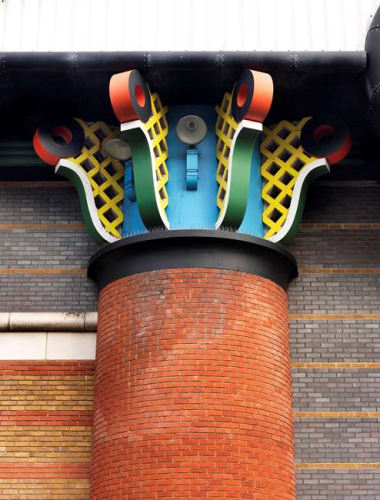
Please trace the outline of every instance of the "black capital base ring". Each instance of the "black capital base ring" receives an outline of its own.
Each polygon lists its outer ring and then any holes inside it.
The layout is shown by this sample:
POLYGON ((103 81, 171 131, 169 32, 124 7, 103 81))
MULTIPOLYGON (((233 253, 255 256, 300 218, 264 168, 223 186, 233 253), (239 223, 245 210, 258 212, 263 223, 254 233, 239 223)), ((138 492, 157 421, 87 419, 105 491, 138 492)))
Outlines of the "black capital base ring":
POLYGON ((290 281, 298 275, 297 263, 291 253, 282 246, 256 237, 225 231, 203 230, 175 230, 171 231, 152 232, 127 238, 101 248, 90 260, 87 275, 98 283, 99 291, 109 284, 119 279, 139 273, 165 269, 194 268, 209 268, 238 271, 253 274, 271 280, 286 290, 290 281))

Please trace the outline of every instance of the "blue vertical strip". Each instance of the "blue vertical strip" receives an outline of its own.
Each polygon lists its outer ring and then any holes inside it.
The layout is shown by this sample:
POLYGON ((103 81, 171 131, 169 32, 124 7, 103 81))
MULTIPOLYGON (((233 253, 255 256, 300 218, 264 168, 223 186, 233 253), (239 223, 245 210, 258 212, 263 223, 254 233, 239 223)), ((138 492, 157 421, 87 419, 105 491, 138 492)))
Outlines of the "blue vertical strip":
POLYGON ((189 147, 187 150, 187 154, 186 177, 186 186, 187 190, 197 190, 198 182, 198 151, 196 147, 189 147))
POLYGON ((213 229, 218 216, 218 210, 216 202, 218 187, 216 180, 217 161, 216 156, 216 143, 215 124, 217 116, 214 107, 208 106, 194 105, 196 106, 171 106, 168 113, 169 133, 167 137, 169 156, 167 163, 169 174, 169 180, 166 186, 169 198, 169 204, 166 210, 171 229, 213 229), (194 114, 199 116, 206 122, 208 129, 205 139, 196 146, 198 153, 198 182, 196 190, 188 190, 186 185, 187 169, 187 152, 188 146, 180 141, 176 133, 177 122, 183 117, 190 114, 194 114))
POLYGON ((135 193, 133 178, 132 161, 128 160, 124 165, 125 176, 124 177, 124 189, 123 212, 123 223, 122 236, 127 237, 136 234, 148 232, 141 218, 138 208, 135 193))
POLYGON ((260 138, 258 138, 252 155, 250 181, 248 201, 244 218, 237 232, 260 237, 264 237, 264 229, 262 219, 263 210, 262 193, 261 161, 260 149, 260 138))

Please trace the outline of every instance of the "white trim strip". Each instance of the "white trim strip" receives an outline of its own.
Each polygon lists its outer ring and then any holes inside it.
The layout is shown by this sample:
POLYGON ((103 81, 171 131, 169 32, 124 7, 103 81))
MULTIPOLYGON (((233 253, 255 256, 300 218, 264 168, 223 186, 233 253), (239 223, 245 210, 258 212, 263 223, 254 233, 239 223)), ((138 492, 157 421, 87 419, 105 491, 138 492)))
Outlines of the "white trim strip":
POLYGON ((94 360, 96 348, 96 333, 92 332, 31 332, 2 332, 0 335, 0 361, 41 360, 94 360))
POLYGON ((55 331, 62 332, 75 332, 96 331, 98 315, 97 312, 80 312, 76 313, 62 312, 4 312, 0 314, 0 332, 51 332, 55 331))

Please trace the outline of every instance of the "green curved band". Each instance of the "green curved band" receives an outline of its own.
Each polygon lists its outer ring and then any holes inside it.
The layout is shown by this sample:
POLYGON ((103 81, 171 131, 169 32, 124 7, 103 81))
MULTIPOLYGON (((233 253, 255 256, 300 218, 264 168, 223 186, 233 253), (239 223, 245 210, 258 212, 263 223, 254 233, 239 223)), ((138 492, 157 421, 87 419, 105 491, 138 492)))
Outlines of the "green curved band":
POLYGON ((255 130, 248 128, 243 128, 236 139, 232 159, 232 165, 229 195, 227 207, 225 215, 221 225, 233 228, 238 228, 243 220, 247 206, 249 193, 251 165, 252 157, 256 142, 262 131, 255 130))
POLYGON ((166 227, 161 217, 157 204, 153 176, 151 155, 147 139, 143 131, 139 128, 125 130, 123 133, 127 135, 126 136, 132 152, 134 180, 137 202, 141 218, 147 228, 151 228, 166 227))
MULTIPOLYGON (((312 182, 318 178, 330 172, 329 165, 326 163, 314 167, 305 177, 300 188, 300 193, 298 199, 298 204, 296 199, 293 201, 296 203, 295 212, 292 218, 291 224, 287 232, 281 237, 277 239, 276 237, 269 239, 271 240, 280 243, 284 245, 290 245, 297 233, 302 220, 306 199, 309 187, 312 182)), ((281 230, 279 234, 280 236, 281 230)))
POLYGON ((58 173, 72 182, 77 192, 79 198, 82 215, 88 232, 91 238, 99 245, 112 241, 114 241, 110 239, 106 239, 100 234, 98 229, 95 225, 87 202, 85 188, 83 184, 82 180, 79 176, 75 171, 68 168, 63 165, 59 165, 56 171, 58 173))

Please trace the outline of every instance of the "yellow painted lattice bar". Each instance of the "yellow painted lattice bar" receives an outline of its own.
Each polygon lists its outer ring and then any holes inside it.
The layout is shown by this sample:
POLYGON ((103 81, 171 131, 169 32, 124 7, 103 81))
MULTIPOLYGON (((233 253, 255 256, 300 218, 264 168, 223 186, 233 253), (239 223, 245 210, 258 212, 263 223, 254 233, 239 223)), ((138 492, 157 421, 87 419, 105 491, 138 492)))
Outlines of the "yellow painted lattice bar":
POLYGON ((293 123, 286 121, 282 121, 273 127, 264 127, 260 149, 261 153, 261 173, 263 181, 262 197, 264 206, 263 214, 264 238, 268 239, 279 232, 286 220, 288 214, 294 186, 302 168, 317 159, 308 155, 301 146, 300 136, 303 127, 310 117, 306 117, 299 122, 293 123))
POLYGON ((152 115, 144 126, 149 135, 154 156, 155 166, 154 164, 158 191, 161 207, 164 213, 169 201, 167 191, 165 186, 168 181, 169 176, 166 161, 168 157, 168 148, 166 138, 169 131, 166 115, 168 107, 163 107, 159 97, 157 93, 151 94, 152 111, 152 115))
POLYGON ((238 127, 238 124, 233 117, 231 112, 232 94, 226 93, 223 98, 221 106, 216 106, 217 118, 215 131, 217 136, 216 156, 218 161, 216 179, 219 186, 217 197, 217 205, 220 211, 222 209, 224 204, 227 200, 226 196, 229 171, 229 161, 232 141, 238 127))
POLYGON ((98 216, 106 231, 117 238, 122 238, 121 232, 123 220, 123 214, 122 207, 124 195, 123 185, 124 179, 124 165, 120 162, 103 153, 101 149, 102 141, 107 138, 117 137, 120 132, 112 129, 103 122, 97 122, 88 124, 81 120, 77 119, 84 131, 85 137, 85 143, 80 155, 69 159, 84 170, 91 185, 98 216))

